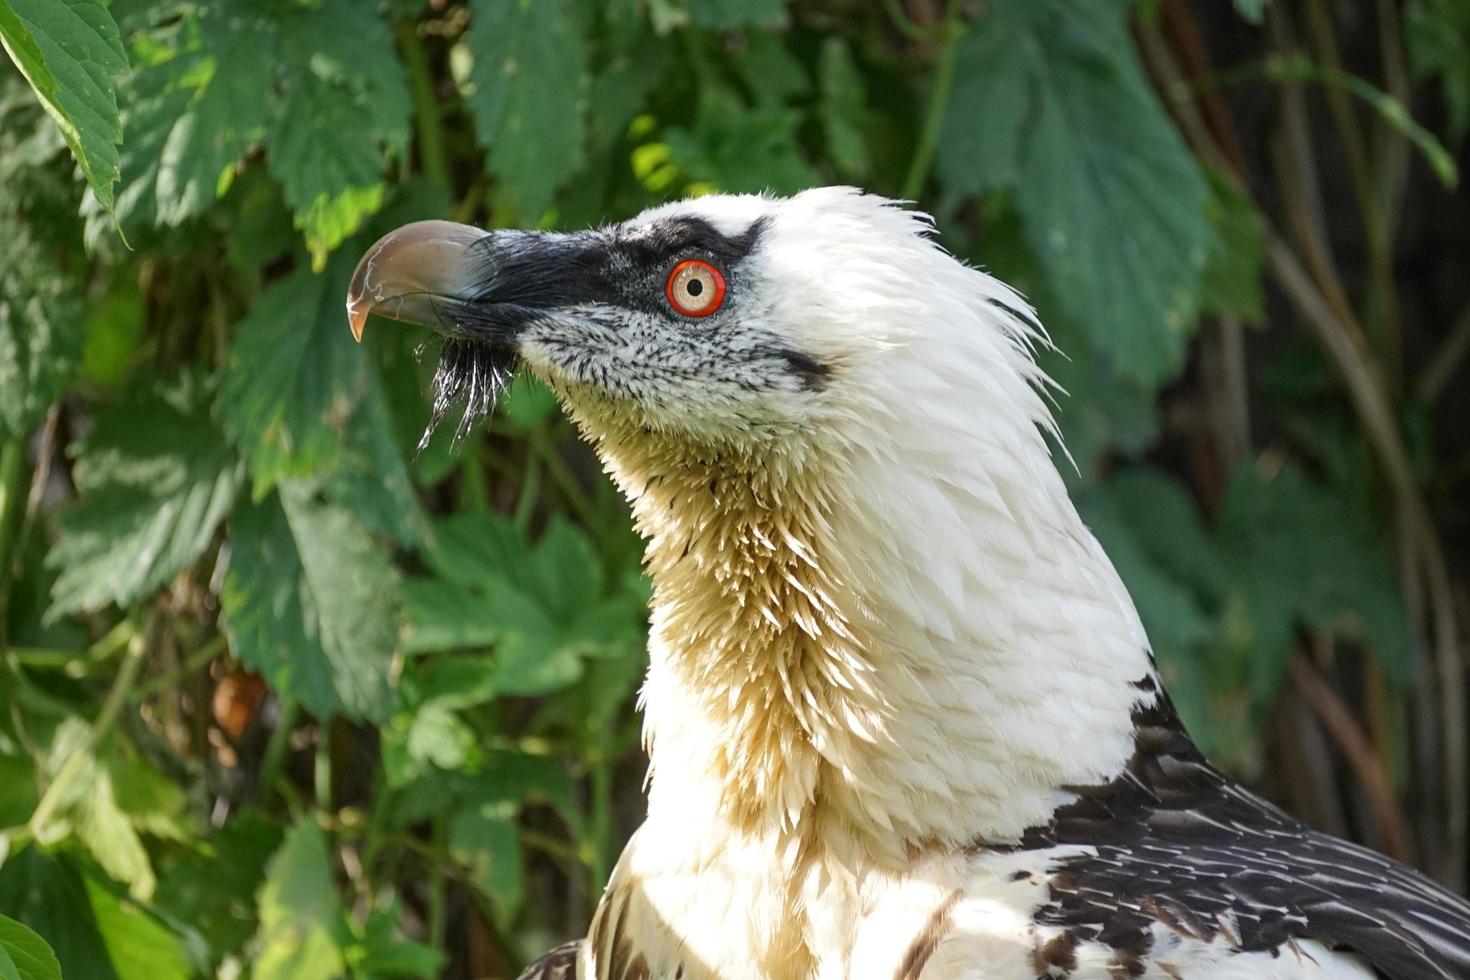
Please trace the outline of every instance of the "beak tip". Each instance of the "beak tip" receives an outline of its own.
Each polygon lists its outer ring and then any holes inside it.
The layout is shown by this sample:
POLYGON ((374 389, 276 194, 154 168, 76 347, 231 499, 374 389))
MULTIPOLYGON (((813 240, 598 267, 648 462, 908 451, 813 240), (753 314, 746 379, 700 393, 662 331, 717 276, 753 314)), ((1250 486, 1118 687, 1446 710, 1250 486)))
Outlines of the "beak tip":
POLYGON ((347 310, 349 325, 355 341, 360 345, 366 321, 371 308, 362 308, 354 298, 347 303, 347 310))

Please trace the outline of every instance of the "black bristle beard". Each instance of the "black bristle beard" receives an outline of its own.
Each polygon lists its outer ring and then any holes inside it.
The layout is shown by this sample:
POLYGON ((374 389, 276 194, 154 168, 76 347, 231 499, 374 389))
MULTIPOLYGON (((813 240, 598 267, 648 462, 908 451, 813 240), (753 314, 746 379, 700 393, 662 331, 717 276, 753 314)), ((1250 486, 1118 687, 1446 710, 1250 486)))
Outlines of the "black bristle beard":
MULTIPOLYGON (((439 358, 431 384, 432 392, 431 417, 417 448, 420 452, 427 446, 433 434, 457 403, 463 402, 464 407, 452 439, 456 447, 465 439, 475 424, 491 417, 499 396, 509 384, 516 366, 516 354, 508 348, 460 338, 447 338, 442 341, 439 358)), ((418 353, 421 357, 425 348, 421 346, 418 353)))

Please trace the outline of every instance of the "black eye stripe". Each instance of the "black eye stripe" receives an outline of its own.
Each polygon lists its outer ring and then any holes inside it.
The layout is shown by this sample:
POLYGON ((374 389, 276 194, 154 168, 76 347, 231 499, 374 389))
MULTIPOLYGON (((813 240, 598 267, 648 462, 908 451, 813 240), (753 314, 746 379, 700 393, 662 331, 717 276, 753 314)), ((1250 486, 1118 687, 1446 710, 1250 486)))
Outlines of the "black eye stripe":
POLYGON ((617 240, 614 247, 624 252, 627 259, 642 266, 670 266, 687 257, 705 258, 725 269, 749 256, 759 242, 767 223, 767 218, 760 218, 739 235, 725 235, 701 218, 672 218, 637 230, 628 237, 617 240))

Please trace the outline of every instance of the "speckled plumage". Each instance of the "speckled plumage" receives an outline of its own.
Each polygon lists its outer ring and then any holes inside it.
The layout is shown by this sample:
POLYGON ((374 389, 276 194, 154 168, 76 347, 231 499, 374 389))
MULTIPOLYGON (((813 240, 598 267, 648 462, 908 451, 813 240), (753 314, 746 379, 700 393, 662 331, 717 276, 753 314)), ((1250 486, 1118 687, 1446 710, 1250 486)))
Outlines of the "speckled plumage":
MULTIPOLYGON (((1201 758, 1167 703, 1138 615, 1114 569, 1070 502, 1045 441, 1055 430, 1032 349, 1047 342, 1025 301, 1002 283, 943 252, 926 217, 850 189, 826 188, 792 197, 714 197, 665 206, 617 227, 551 240, 544 268, 531 237, 486 238, 487 276, 440 316, 448 334, 508 351, 555 389, 631 504, 654 585, 649 674, 642 694, 651 764, 648 817, 621 857, 579 956, 578 976, 600 980, 780 978, 1167 980, 1348 980, 1470 977, 1470 907, 1389 860, 1313 832, 1231 783, 1201 758), (724 309, 696 322, 674 315, 657 298, 667 264, 690 255, 720 263, 730 287, 724 309), (520 277, 546 275, 548 286, 518 281, 508 314, 496 249, 512 246, 520 277)), ((564 947, 530 974, 550 980, 569 962, 564 947)))

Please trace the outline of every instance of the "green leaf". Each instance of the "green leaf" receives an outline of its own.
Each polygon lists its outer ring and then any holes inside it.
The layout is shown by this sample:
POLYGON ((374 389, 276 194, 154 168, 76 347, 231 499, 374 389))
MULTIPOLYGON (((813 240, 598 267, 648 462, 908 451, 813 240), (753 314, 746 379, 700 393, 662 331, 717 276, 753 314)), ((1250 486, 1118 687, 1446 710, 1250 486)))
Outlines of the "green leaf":
POLYGON ((501 627, 479 592, 443 579, 410 579, 404 583, 404 593, 407 604, 409 625, 404 638, 404 650, 411 654, 487 647, 501 635, 501 627))
POLYGON ((558 517, 553 519, 535 546, 533 561, 528 567, 531 577, 522 579, 531 594, 537 596, 552 619, 564 623, 574 618, 591 606, 603 590, 600 560, 587 534, 564 519, 558 517))
POLYGON ((361 397, 345 434, 337 467, 324 483, 324 492, 331 501, 349 511, 373 533, 390 538, 407 548, 418 548, 428 535, 428 520, 413 489, 403 455, 395 441, 396 426, 384 387, 375 370, 365 366, 361 397))
POLYGON ((1254 24, 1260 24, 1263 20, 1265 9, 1270 0, 1234 0, 1235 8, 1241 17, 1254 24))
POLYGON ((319 80, 298 83, 271 135, 270 165, 283 184, 287 201, 295 213, 297 226, 303 230, 315 270, 323 269, 327 255, 360 227, 364 219, 381 208, 387 187, 382 178, 382 155, 374 145, 348 140, 324 139, 321 129, 301 125, 299 121, 307 118, 320 128, 349 134, 370 129, 376 116, 371 106, 351 100, 346 87, 319 80))
POLYGON ((768 31, 755 31, 746 35, 744 49, 731 57, 732 64, 738 68, 741 79, 751 92, 758 107, 780 110, 795 100, 802 99, 811 93, 812 82, 806 67, 787 42, 788 37, 784 32, 768 31))
POLYGON ((177 936, 155 918, 134 903, 118 896, 91 875, 85 875, 84 881, 95 921, 107 950, 117 980, 190 980, 194 975, 185 958, 177 936))
POLYGON ((472 588, 480 588, 491 582, 504 579, 512 581, 525 568, 529 558, 530 549, 510 519, 503 514, 484 512, 461 512, 435 522, 432 531, 432 543, 427 555, 430 564, 438 574, 448 581, 472 588))
POLYGON ((524 875, 521 856, 519 828, 513 819, 514 808, 504 803, 483 803, 458 812, 450 822, 448 844, 451 855, 468 869, 472 884, 493 900, 499 922, 503 928, 513 920, 524 898, 524 875))
POLYGON ((210 837, 193 841, 183 849, 175 849, 160 861, 155 905, 179 921, 184 921, 200 931, 217 957, 238 951, 255 932, 258 924, 255 897, 263 878, 268 860, 281 844, 284 835, 281 826, 250 811, 234 814, 227 823, 210 837))
POLYGON ((692 189, 756 193, 768 190, 788 194, 822 183, 820 177, 803 156, 797 133, 804 114, 794 109, 749 108, 731 93, 722 89, 701 89, 694 127, 671 127, 664 135, 668 154, 693 184, 692 189))
POLYGON ((354 975, 369 980, 409 977, 431 980, 440 976, 445 964, 445 957, 443 953, 427 945, 403 938, 398 932, 397 925, 400 915, 396 898, 385 907, 372 909, 364 925, 362 942, 349 950, 348 956, 354 969, 354 975))
POLYGON ((365 219, 381 207, 385 199, 384 150, 402 155, 409 136, 409 107, 403 70, 384 20, 349 0, 326 0, 319 6, 303 6, 284 19, 285 62, 297 65, 266 137, 271 171, 280 179, 318 270, 325 264, 326 255, 358 230, 365 219))
POLYGON ((864 78, 852 55, 850 46, 840 38, 832 37, 823 42, 819 67, 821 100, 820 113, 827 137, 827 149, 840 172, 861 178, 867 175, 872 166, 863 131, 868 109, 868 99, 864 78))
POLYGON ((2 222, 0 229, 8 238, 0 243, 0 439, 18 439, 30 434, 70 381, 80 358, 84 334, 82 326, 83 305, 75 283, 58 268, 44 261, 32 237, 13 223, 2 222))
POLYGON ((184 10, 178 22, 144 34, 134 44, 147 62, 127 83, 129 144, 124 151, 121 214, 126 222, 178 225, 202 213, 229 190, 240 161, 254 147, 265 146, 271 172, 279 179, 317 267, 384 202, 384 153, 402 154, 409 134, 409 107, 403 72, 386 25, 374 11, 364 12, 348 0, 324 0, 310 5, 207 4, 184 10))
POLYGON ((264 675, 271 684, 322 718, 340 713, 355 719, 383 720, 392 704, 390 669, 398 632, 400 594, 397 574, 360 524, 346 510, 318 501, 306 487, 285 483, 279 497, 246 507, 234 520, 230 566, 221 595, 233 652, 248 666, 264 675))
POLYGON ((128 60, 116 25, 101 0, 0 0, 0 42, 30 83, 41 103, 58 125, 91 188, 105 208, 111 209, 119 170, 118 144, 123 139, 113 76, 128 70, 128 60))
MULTIPOLYGON (((175 226, 203 212, 225 191, 238 160, 263 137, 269 119, 279 27, 267 12, 229 4, 203 7, 197 29, 198 43, 186 45, 164 64, 155 83, 165 90, 181 88, 191 91, 186 109, 177 115, 161 114, 147 120, 167 131, 161 140, 155 180, 157 222, 175 226)), ((176 102, 154 102, 149 108, 174 108, 176 102)))
POLYGON ((1371 515, 1342 489, 1315 485, 1290 467, 1267 476, 1257 464, 1245 463, 1232 476, 1215 534, 1248 609, 1250 633, 1246 640, 1257 653, 1252 681, 1259 698, 1274 695, 1294 646, 1294 628, 1299 624, 1320 631, 1364 642, 1396 686, 1408 686, 1414 677, 1415 649, 1401 597, 1395 585, 1394 563, 1383 532, 1374 526, 1371 515))
POLYGON ((1129 4, 1088 0, 1011 0, 993 4, 958 43, 954 86, 936 160, 938 176, 952 194, 974 194, 995 187, 1010 187, 1028 237, 1062 309, 1100 349, 1115 351, 1114 362, 1125 377, 1150 384, 1178 372, 1198 305, 1201 272, 1213 238, 1206 214, 1208 188, 1196 164, 1152 92, 1137 61, 1126 24, 1129 4))
POLYGON ((559 404, 555 395, 545 383, 526 373, 516 375, 502 401, 504 416, 519 428, 525 430, 541 425, 557 413, 559 404))
POLYGON ((254 495, 258 500, 282 479, 340 474, 327 492, 362 515, 371 527, 408 542, 419 533, 417 509, 401 454, 396 451, 392 421, 369 347, 354 344, 343 313, 343 301, 356 258, 351 249, 337 252, 321 275, 302 269, 265 290, 236 332, 225 367, 219 407, 226 430, 242 445, 249 459, 254 495))
POLYGON ((50 821, 35 829, 38 841, 49 846, 73 836, 111 877, 127 884, 134 894, 144 898, 151 897, 157 880, 138 829, 119 803, 111 769, 104 760, 85 749, 91 728, 79 719, 69 717, 57 729, 53 737, 47 767, 52 777, 75 758, 80 763, 81 769, 50 821))
POLYGON ((784 0, 689 0, 689 15, 696 26, 724 30, 754 26, 776 27, 784 25, 786 17, 784 0))
POLYGON ((1202 278, 1201 313, 1234 315, 1252 323, 1261 323, 1265 316, 1262 277, 1264 258, 1264 221, 1254 202, 1231 182, 1211 170, 1209 176, 1212 198, 1208 214, 1217 234, 1202 278))
POLYGON ((47 854, 40 847, 30 846, 0 864, 0 913, 21 920, 43 937, 55 952, 64 977, 91 980, 119 980, 98 927, 85 881, 70 857, 47 854))
POLYGON ((54 952, 38 934, 23 924, 0 914, 0 980, 61 980, 61 969, 54 952))
POLYGON ((206 393, 189 384, 170 390, 141 393, 96 416, 96 427, 82 447, 73 473, 81 501, 61 516, 59 539, 47 562, 61 571, 53 590, 52 617, 80 610, 94 610, 111 603, 127 606, 169 583, 204 552, 233 505, 243 473, 234 452, 208 416, 206 393))
POLYGON ((488 151, 487 168, 510 186, 523 220, 534 223, 550 202, 556 189, 581 168, 584 142, 586 99, 586 55, 568 0, 472 0, 468 46, 474 59, 473 86, 467 97, 479 141, 488 151))
POLYGON ((342 907, 334 883, 326 838, 313 820, 308 819, 294 826, 269 864, 266 879, 259 892, 260 930, 257 939, 260 948, 252 973, 253 980, 337 980, 344 975, 346 966, 340 949, 345 930, 342 907))
POLYGON ((1470 5, 1456 0, 1411 0, 1404 10, 1404 41, 1413 75, 1420 82, 1439 78, 1449 117, 1449 134, 1452 141, 1461 142, 1470 131, 1470 5))

